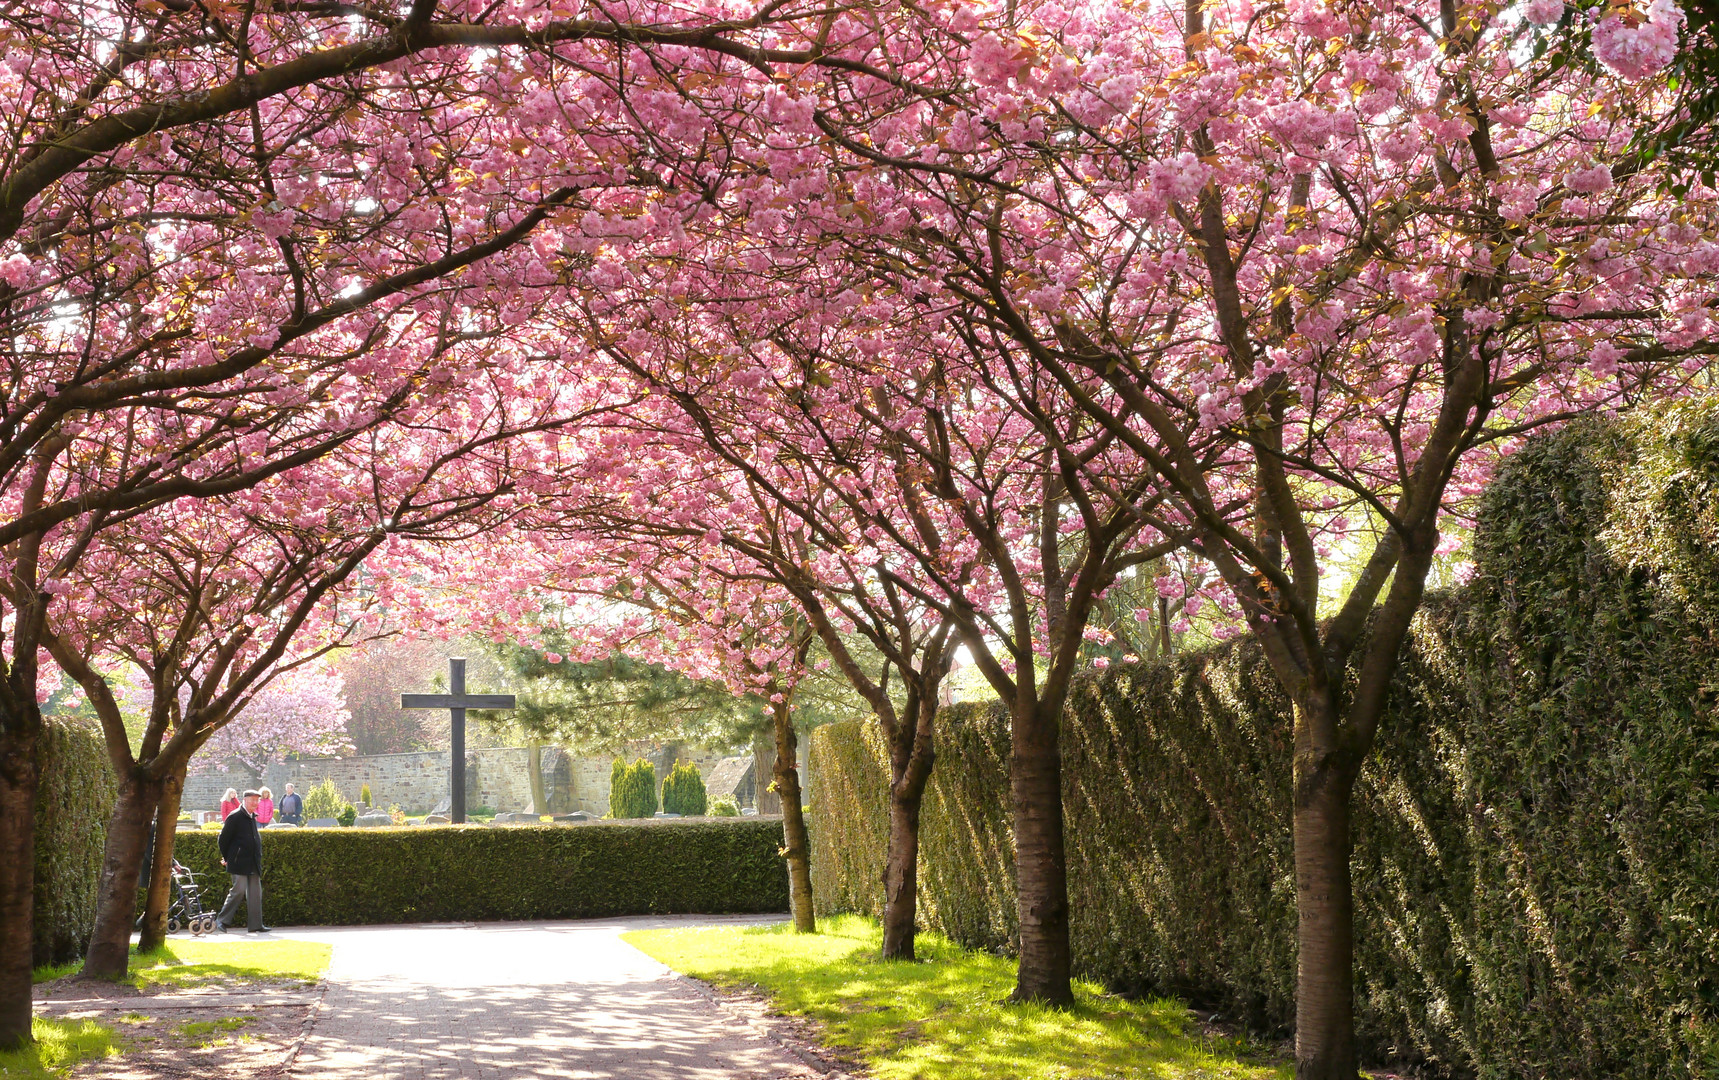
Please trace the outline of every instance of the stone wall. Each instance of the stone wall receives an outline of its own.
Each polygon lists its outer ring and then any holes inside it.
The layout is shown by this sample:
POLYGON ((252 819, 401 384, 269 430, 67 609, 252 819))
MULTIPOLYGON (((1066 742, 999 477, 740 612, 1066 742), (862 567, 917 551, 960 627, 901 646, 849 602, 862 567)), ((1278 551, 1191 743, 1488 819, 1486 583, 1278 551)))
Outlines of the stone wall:
MULTIPOLYGON (((301 794, 329 778, 347 800, 356 803, 365 783, 370 787, 374 806, 398 805, 409 814, 425 814, 449 796, 449 754, 445 751, 420 752, 335 758, 310 758, 272 764, 260 775, 237 762, 230 762, 228 771, 213 770, 188 776, 182 802, 185 812, 217 809, 225 790, 269 786, 278 802, 288 781, 294 783, 301 794)), ((576 756, 546 745, 541 753, 548 812, 559 813, 582 810, 599 815, 607 813, 611 768, 615 755, 576 756)), ((468 807, 486 806, 498 811, 519 811, 530 807, 529 749, 522 747, 469 750, 467 760, 475 765, 476 785, 467 790, 468 807)), ((706 751, 695 751, 669 746, 630 747, 626 759, 645 758, 655 764, 659 784, 677 758, 692 762, 708 780, 724 755, 706 751)))

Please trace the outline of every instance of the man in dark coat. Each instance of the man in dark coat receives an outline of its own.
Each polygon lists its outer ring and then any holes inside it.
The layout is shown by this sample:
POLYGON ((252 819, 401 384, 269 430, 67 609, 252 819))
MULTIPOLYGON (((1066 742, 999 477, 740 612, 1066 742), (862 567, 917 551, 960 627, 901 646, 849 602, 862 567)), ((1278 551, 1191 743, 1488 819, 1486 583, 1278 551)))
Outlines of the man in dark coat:
POLYGON ((248 790, 243 793, 241 807, 228 815, 224 821, 218 845, 222 863, 232 878, 231 888, 215 923, 222 932, 228 929, 241 897, 246 901, 249 931, 253 933, 267 932, 271 929, 262 923, 261 845, 256 816, 260 799, 260 791, 248 790))
POLYGON ((277 807, 277 817, 280 821, 302 827, 303 821, 303 798, 295 792, 295 786, 289 782, 285 786, 285 793, 277 807))

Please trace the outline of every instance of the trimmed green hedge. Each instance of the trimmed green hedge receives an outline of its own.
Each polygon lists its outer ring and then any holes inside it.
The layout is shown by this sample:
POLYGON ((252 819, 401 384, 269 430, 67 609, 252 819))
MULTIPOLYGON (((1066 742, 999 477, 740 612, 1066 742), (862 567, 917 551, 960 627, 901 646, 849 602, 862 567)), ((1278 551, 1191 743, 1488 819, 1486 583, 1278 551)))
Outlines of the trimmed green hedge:
POLYGON ((41 743, 42 767, 36 806, 34 924, 33 963, 38 966, 70 962, 84 953, 93 928, 107 822, 117 792, 101 732, 86 724, 55 720, 45 725, 41 743))
MULTIPOLYGON (((1416 623, 1380 739, 1356 792, 1357 1019, 1375 1054, 1412 1056, 1480 1078, 1691 1078, 1719 1075, 1719 542, 1719 428, 1711 402, 1660 411, 1624 426, 1583 425, 1532 443, 1513 459, 1483 500, 1474 580, 1457 594, 1433 598, 1416 623)), ((1287 1030, 1293 1018, 1294 898, 1289 816, 1290 712, 1258 649, 1246 641, 1160 665, 1125 664, 1077 684, 1064 722, 1065 799, 1075 958, 1080 972, 1124 989, 1185 994, 1266 1029, 1287 1030)), ((1007 717, 999 708, 956 707, 939 718, 938 763, 924 809, 921 880, 922 922, 972 946, 1009 950, 1015 927, 1007 806, 1007 717)), ((875 733, 847 723, 814 732, 811 764, 821 784, 813 808, 815 894, 823 910, 879 911, 885 818, 882 746, 875 733)))
MULTIPOLYGON (((712 823, 673 822, 489 827, 479 826, 277 830, 263 831, 265 918, 277 925, 338 925, 442 921, 555 919, 662 913, 750 913, 787 911, 788 891, 779 820, 712 823)), ((230 880, 221 869, 215 833, 180 832, 176 844, 177 858, 202 877, 205 905, 218 907, 230 880)))

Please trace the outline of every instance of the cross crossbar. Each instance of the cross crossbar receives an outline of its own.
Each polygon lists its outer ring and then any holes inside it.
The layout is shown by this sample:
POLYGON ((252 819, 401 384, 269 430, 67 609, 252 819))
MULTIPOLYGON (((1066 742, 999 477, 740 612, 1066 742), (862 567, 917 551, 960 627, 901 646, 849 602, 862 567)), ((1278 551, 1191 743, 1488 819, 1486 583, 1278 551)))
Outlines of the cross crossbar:
POLYGON ((462 658, 449 658, 449 694, 401 694, 402 709, 448 709, 450 718, 450 820, 457 825, 465 822, 465 736, 466 713, 467 709, 513 709, 517 706, 515 696, 506 694, 466 694, 466 661, 462 658))
POLYGON ((401 707, 405 709, 512 709, 516 707, 515 695, 499 694, 401 694, 401 707))

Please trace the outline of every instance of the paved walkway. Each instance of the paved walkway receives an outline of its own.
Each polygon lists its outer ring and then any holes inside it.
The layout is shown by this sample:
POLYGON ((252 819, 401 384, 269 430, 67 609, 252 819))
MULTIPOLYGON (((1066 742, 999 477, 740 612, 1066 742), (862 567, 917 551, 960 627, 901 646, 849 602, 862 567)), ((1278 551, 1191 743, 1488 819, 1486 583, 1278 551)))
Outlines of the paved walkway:
POLYGON ((326 996, 289 1075, 298 1080, 524 1080, 530 1078, 661 1080, 797 1080, 823 1076, 737 1011, 716 1004, 707 991, 621 941, 620 934, 633 928, 738 921, 707 917, 667 917, 570 922, 283 930, 271 936, 330 941, 334 946, 326 996))

